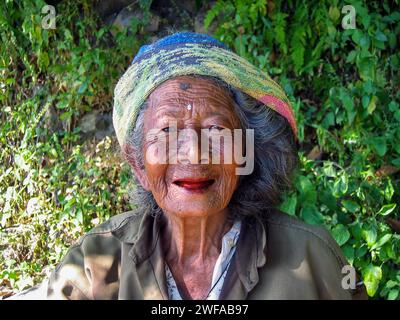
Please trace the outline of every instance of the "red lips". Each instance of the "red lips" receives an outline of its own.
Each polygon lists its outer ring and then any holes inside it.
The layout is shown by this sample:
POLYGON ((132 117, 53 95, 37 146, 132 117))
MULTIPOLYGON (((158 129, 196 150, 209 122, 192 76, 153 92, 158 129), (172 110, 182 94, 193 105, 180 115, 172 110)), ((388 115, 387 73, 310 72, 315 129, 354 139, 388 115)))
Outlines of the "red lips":
POLYGON ((200 192, 204 191, 214 183, 215 181, 214 179, 202 178, 193 179, 195 178, 191 179, 181 179, 174 181, 174 184, 178 185, 180 187, 184 188, 189 191, 200 192))

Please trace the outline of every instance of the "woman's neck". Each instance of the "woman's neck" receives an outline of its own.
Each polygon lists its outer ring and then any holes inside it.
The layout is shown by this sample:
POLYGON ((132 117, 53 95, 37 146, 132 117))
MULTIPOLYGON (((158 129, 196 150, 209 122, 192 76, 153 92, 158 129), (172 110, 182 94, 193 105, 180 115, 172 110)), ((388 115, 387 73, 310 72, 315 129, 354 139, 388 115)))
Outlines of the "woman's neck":
POLYGON ((228 214, 228 210, 226 209, 219 213, 204 217, 180 217, 174 214, 166 214, 167 221, 167 225, 164 230, 163 241, 166 251, 166 258, 168 262, 182 266, 197 264, 203 264, 210 260, 214 260, 220 255, 222 237, 228 231, 231 226, 227 218, 228 214))

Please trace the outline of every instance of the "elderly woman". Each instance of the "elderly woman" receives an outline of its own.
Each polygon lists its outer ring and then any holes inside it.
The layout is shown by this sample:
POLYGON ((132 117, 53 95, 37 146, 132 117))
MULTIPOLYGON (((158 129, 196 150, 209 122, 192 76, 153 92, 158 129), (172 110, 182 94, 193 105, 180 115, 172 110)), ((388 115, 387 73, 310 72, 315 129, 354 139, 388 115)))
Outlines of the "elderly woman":
POLYGON ((113 120, 117 137, 124 155, 133 169, 137 184, 134 194, 137 209, 114 217, 89 232, 74 245, 46 282, 18 297, 32 297, 39 292, 47 299, 350 299, 359 297, 363 289, 348 285, 341 270, 347 263, 335 242, 323 228, 308 225, 277 210, 283 192, 291 184, 293 172, 297 165, 296 124, 290 104, 282 89, 265 74, 209 36, 191 33, 178 33, 162 39, 151 45, 142 47, 116 88, 113 120))

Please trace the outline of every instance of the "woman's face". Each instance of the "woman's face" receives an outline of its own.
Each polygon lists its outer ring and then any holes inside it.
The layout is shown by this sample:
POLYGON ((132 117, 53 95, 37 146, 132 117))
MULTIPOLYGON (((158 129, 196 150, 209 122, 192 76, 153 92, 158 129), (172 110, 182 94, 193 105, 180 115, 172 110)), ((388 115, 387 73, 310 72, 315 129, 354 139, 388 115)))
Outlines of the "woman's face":
POLYGON ((221 212, 228 204, 238 184, 237 165, 234 160, 230 161, 224 161, 224 144, 218 145, 211 142, 211 135, 219 136, 224 129, 240 129, 240 123, 233 109, 233 101, 228 92, 210 80, 185 76, 180 76, 162 83, 148 98, 149 105, 144 114, 144 141, 143 145, 145 157, 144 170, 145 188, 151 191, 157 203, 165 212, 170 213, 183 217, 203 217, 221 212), (201 129, 210 144, 210 148, 201 149, 201 129), (219 164, 212 161, 212 152, 219 153, 219 164), (172 150, 175 142, 179 156, 174 158, 172 150), (192 137, 197 133, 197 141, 192 137), (154 161, 154 157, 158 157, 160 161, 154 161), (209 156, 207 164, 205 153, 209 156), (153 160, 150 159, 149 154, 153 155, 153 160), (162 152, 163 145, 166 152, 162 152))

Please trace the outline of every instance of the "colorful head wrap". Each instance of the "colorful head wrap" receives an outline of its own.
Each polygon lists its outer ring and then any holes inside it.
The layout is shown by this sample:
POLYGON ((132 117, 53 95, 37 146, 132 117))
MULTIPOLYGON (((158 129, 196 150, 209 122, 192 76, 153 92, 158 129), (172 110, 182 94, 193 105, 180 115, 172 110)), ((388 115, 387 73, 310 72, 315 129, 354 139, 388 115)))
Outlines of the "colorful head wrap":
POLYGON ((153 90, 163 82, 174 77, 193 74, 216 77, 230 85, 256 99, 277 112, 287 119, 293 131, 295 137, 297 138, 297 130, 296 123, 291 105, 282 88, 266 74, 230 50, 222 43, 207 35, 188 32, 181 32, 162 38, 153 44, 142 46, 128 69, 116 85, 114 96, 113 122, 119 144, 125 146, 126 139, 134 128, 139 109, 153 90))

